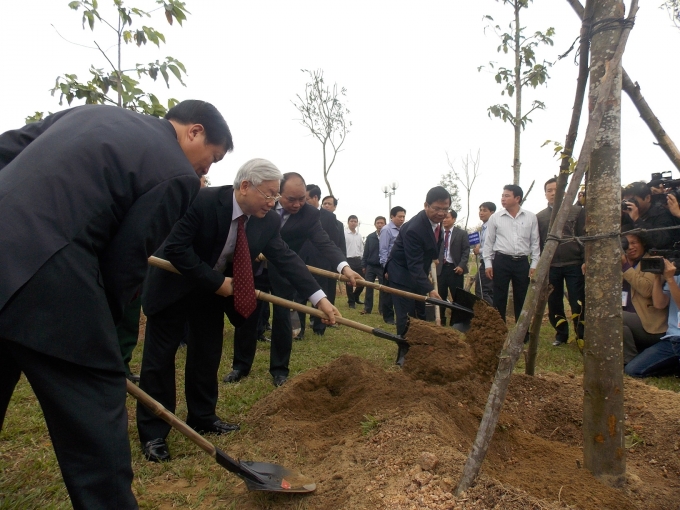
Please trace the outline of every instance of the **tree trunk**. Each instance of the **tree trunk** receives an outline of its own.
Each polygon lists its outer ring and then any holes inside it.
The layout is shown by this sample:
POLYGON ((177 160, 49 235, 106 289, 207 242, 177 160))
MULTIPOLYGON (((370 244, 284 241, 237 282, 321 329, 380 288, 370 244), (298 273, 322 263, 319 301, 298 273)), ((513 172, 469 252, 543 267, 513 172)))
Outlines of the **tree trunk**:
MULTIPOLYGON (((588 14, 584 18, 580 32, 579 63, 579 71, 575 96, 571 119, 562 154, 557 182, 556 193, 550 223, 550 228, 554 222, 558 211, 562 203, 570 169, 570 161, 577 136, 579 123, 588 79, 589 57, 591 19, 593 11, 593 0, 589 0, 585 3, 588 14)), ((531 334, 525 370, 526 375, 534 375, 536 358, 541 324, 549 293, 547 290, 540 295, 532 325, 531 334)))
MULTIPOLYGON (((597 239, 586 244, 587 273, 586 278, 586 300, 588 304, 585 313, 583 432, 584 436, 584 465, 595 475, 620 476, 625 473, 623 386, 623 361, 621 291, 620 242, 618 236, 597 239)), ((614 73, 614 85, 611 89, 596 144, 591 156, 587 194, 586 227, 589 236, 593 236, 619 233, 621 224, 620 199, 620 115, 621 69, 620 64, 616 68, 610 67, 609 72, 614 73)), ((590 101, 606 70, 606 62, 611 59, 617 47, 621 32, 621 27, 608 25, 608 30, 596 31, 591 40, 590 101)), ((606 19, 621 19, 624 13, 624 3, 620 0, 599 0, 594 7, 593 25, 606 19)))
POLYGON ((538 347, 539 336, 545 309, 550 291, 547 279, 543 284, 539 291, 539 295, 536 307, 531 324, 530 331, 530 339, 526 356, 525 374, 533 376, 535 372, 535 365, 538 347))
POLYGON ((331 187, 330 183, 328 179, 327 159, 326 152, 326 144, 325 141, 322 145, 323 155, 323 172, 324 180, 328 188, 328 192, 330 196, 334 196, 331 187))
MULTIPOLYGON (((680 152, 662 127, 660 122, 644 99, 640 92, 640 86, 632 81, 624 69, 622 69, 623 79, 622 87, 630 97, 641 116, 652 132, 660 146, 668 156, 672 163, 680 170, 680 152)), ((582 18, 584 17, 584 9, 578 0, 567 0, 578 15, 582 18)))
MULTIPOLYGON (((573 203, 581 180, 590 162, 590 157, 597 138, 604 113, 620 64, 632 23, 632 19, 637 11, 637 0, 631 0, 629 23, 625 25, 615 52, 610 61, 603 65, 607 71, 602 78, 596 82, 597 90, 590 95, 592 109, 577 166, 565 197, 565 202, 560 209, 550 232, 551 237, 544 248, 545 258, 541 257, 530 285, 518 323, 509 333, 499 357, 499 364, 478 432, 463 470, 461 478, 455 491, 458 496, 471 486, 478 474, 493 436, 507 391, 512 372, 523 348, 523 340, 529 325, 530 317, 534 311, 538 300, 538 291, 546 280, 551 260, 558 242, 553 236, 558 239, 562 237, 562 232, 570 209, 565 205, 573 203)), ((622 373, 619 353, 619 375, 622 373)))
POLYGON ((520 168, 521 164, 520 157, 520 146, 522 107, 521 64, 520 15, 521 4, 519 0, 515 0, 514 4, 515 18, 515 36, 514 40, 515 48, 515 66, 514 70, 515 80, 515 110, 514 133, 513 181, 513 184, 520 185, 520 168))

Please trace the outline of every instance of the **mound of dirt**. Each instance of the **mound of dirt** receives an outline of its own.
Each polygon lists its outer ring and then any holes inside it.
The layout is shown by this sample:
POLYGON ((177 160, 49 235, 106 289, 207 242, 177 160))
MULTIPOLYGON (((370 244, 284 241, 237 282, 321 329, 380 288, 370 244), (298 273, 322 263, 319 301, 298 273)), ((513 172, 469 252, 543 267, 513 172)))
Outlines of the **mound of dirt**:
POLYGON ((483 302, 477 302, 474 308, 475 315, 467 335, 450 328, 442 328, 431 323, 415 319, 410 320, 406 338, 410 347, 405 359, 404 371, 412 377, 429 383, 441 385, 459 380, 469 375, 473 371, 479 374, 489 374, 495 372, 498 362, 498 356, 507 334, 507 327, 496 310, 483 302))
POLYGON ((465 335, 420 321, 412 320, 407 337, 411 347, 402 370, 385 371, 358 357, 344 356, 327 365, 300 375, 253 406, 246 421, 253 425, 237 445, 243 458, 269 457, 316 480, 317 490, 303 499, 271 495, 265 504, 244 494, 238 508, 253 509, 263 507, 325 509, 450 509, 485 508, 540 509, 563 508, 660 509, 675 508, 680 494, 680 395, 655 389, 635 381, 626 381, 626 425, 632 447, 628 451, 627 484, 615 489, 594 478, 582 465, 581 421, 583 388, 581 378, 553 375, 531 377, 514 374, 499 423, 477 484, 458 499, 452 495, 474 439, 507 330, 497 311, 478 303, 470 331, 465 335))

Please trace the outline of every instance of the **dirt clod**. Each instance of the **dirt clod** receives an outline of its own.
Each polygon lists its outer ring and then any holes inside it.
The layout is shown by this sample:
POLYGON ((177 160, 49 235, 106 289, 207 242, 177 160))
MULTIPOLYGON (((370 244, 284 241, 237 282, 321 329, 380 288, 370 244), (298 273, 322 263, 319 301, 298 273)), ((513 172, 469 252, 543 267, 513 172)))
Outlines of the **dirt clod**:
POLYGON ((439 461, 436 455, 432 453, 428 452, 423 452, 420 456, 417 462, 422 469, 426 471, 433 471, 436 467, 439 461))

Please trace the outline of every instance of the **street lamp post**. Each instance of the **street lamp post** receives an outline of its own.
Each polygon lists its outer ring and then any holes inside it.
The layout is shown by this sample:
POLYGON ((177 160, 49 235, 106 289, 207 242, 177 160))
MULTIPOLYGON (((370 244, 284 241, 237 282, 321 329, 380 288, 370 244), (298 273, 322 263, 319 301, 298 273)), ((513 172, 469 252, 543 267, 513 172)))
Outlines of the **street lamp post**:
POLYGON ((391 183, 382 187, 382 191, 387 199, 389 196, 389 207, 388 218, 389 216, 389 211, 390 213, 392 208, 391 203, 391 198, 396 192, 397 187, 398 189, 399 183, 395 181, 391 183))

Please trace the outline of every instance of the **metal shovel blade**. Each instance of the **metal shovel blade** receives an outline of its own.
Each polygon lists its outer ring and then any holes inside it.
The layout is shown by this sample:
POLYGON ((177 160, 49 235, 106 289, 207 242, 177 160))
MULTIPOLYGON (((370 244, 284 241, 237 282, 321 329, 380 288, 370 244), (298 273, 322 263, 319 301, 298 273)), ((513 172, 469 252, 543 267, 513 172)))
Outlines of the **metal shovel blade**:
POLYGON ((255 491, 298 493, 307 493, 316 490, 316 484, 309 478, 299 473, 294 472, 280 465, 271 463, 248 461, 236 461, 220 450, 216 448, 216 458, 217 462, 236 474, 245 481, 248 490, 255 491))

